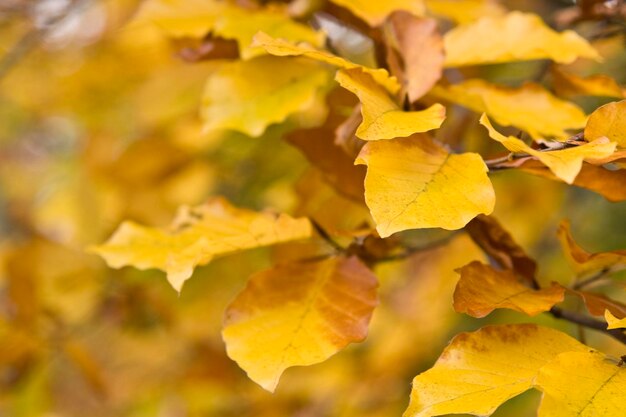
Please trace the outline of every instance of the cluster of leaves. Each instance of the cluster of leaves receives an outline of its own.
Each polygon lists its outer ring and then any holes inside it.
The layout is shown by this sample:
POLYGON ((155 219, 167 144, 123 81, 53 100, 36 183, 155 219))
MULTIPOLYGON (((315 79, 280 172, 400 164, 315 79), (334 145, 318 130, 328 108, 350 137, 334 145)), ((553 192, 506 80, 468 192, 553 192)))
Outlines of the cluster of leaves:
MULTIPOLYGON (((108 137, 116 134, 94 124, 106 139, 91 142, 86 165, 93 170, 100 192, 88 198, 110 219, 91 237, 75 239, 81 223, 54 224, 57 212, 83 205, 62 197, 49 209, 24 222, 49 239, 71 243, 103 258, 111 268, 160 269, 175 290, 184 295, 195 269, 219 257, 272 245, 276 260, 266 270, 253 274, 225 311, 220 333, 228 356, 265 390, 274 392, 285 369, 321 363, 349 345, 366 340, 374 314, 391 320, 392 298, 379 295, 387 265, 422 264, 451 273, 454 280, 452 299, 447 301, 443 278, 435 273, 430 296, 452 303, 455 312, 481 319, 502 308, 533 317, 543 313, 589 328, 626 343, 626 305, 619 301, 624 292, 614 274, 626 268, 626 251, 587 252, 571 237, 569 222, 563 221, 557 233, 564 253, 575 271, 575 279, 553 279, 547 286, 538 274, 537 263, 491 215, 511 186, 497 188, 494 176, 500 172, 529 174, 594 191, 613 203, 626 200, 626 94, 618 81, 607 75, 579 76, 577 65, 594 65, 611 56, 610 46, 598 45, 569 29, 557 32, 537 14, 511 10, 490 0, 416 0, 360 1, 353 0, 270 2, 211 0, 146 0, 124 28, 131 36, 149 28, 151 35, 173 47, 184 62, 168 70, 158 91, 171 90, 172 79, 193 89, 204 82, 199 125, 194 118, 157 109, 155 119, 182 144, 190 131, 204 131, 205 148, 232 148, 251 141, 294 145, 315 169, 298 182, 296 215, 241 208, 223 197, 206 198, 205 194, 229 194, 227 187, 206 184, 213 168, 191 152, 180 152, 168 142, 141 143, 100 155, 108 137), (505 83, 487 70, 512 63, 522 69, 522 83, 505 83), (128 217, 105 243, 95 244, 119 218, 128 217), (602 98, 605 104, 582 107, 574 98, 602 98), (590 290, 600 282, 617 291, 610 295, 590 290), (179 205, 174 219, 167 228, 157 226, 179 205), (578 298, 588 313, 569 308, 578 298), (150 218, 161 202, 170 208, 150 218), (159 183, 153 194, 135 194, 159 183)), ((543 393, 538 416, 621 416, 626 398, 626 369, 623 358, 590 347, 559 330, 537 324, 499 324, 456 335, 432 367, 414 378, 406 417, 465 413, 490 416, 502 403, 533 388, 543 393)), ((62 250, 37 240, 8 253, 6 265, 11 302, 17 312, 0 324, 19 349, 0 350, 0 359, 11 365, 31 363, 42 330, 37 330, 45 310, 31 297, 37 268, 27 262, 31 255, 64 257, 62 250)), ((621 3, 610 7, 601 2, 585 2, 560 14, 568 26, 602 21, 602 29, 625 16, 621 3)), ((59 344, 95 389, 104 391, 101 372, 81 342, 64 335, 59 344)), ((59 265, 61 278, 83 269, 108 273, 82 252, 82 265, 59 265)), ((540 229, 532 203, 521 225, 540 229)), ((147 72, 163 58, 152 58, 134 71, 147 72)), ((15 201, 29 193, 18 189, 9 198, 15 201)), ((403 343, 410 344, 407 328, 400 328, 403 343)), ((621 35, 601 32, 600 42, 621 35)), ((372 342, 383 344, 388 331, 372 342)), ((246 156, 234 154, 235 166, 246 156)), ((446 338, 443 324, 438 337, 446 338)))

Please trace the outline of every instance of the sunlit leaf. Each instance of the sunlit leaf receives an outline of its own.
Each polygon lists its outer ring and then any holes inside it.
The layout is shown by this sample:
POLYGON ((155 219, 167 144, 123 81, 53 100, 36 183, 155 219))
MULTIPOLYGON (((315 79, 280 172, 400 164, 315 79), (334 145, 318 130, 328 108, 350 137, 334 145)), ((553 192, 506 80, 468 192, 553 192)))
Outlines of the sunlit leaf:
POLYGON ((500 404, 532 387, 540 368, 553 359, 557 354, 570 351, 579 352, 584 351, 586 347, 571 337, 556 330, 529 324, 513 325, 488 326, 472 333, 463 333, 456 336, 442 354, 432 368, 419 375, 413 380, 410 404, 403 416, 408 417, 428 417, 449 414, 460 414, 464 413, 483 416, 491 415, 500 404))
POLYGON ((410 12, 418 17, 425 12, 424 0, 389 0, 385 1, 371 0, 330 0, 336 4, 346 8, 372 26, 377 26, 383 23, 387 16, 397 10, 402 10, 410 12))
POLYGON ((277 56, 303 56, 332 65, 339 68, 346 69, 350 69, 359 68, 373 77, 375 81, 386 88, 390 93, 394 94, 400 89, 400 85, 395 77, 390 76, 387 70, 381 68, 375 69, 362 66, 348 61, 329 52, 317 49, 305 43, 294 44, 282 39, 275 39, 262 32, 258 32, 254 38, 254 44, 263 48, 270 54, 277 56))
POLYGON ((361 103, 361 111, 363 119, 356 132, 357 136, 362 139, 371 141, 409 136, 413 134, 439 128, 445 118, 445 107, 439 104, 435 104, 425 110, 405 112, 399 107, 382 86, 375 82, 373 78, 367 73, 358 68, 346 70, 338 70, 336 78, 340 85, 358 96, 361 103))
POLYGON ((263 56, 247 61, 237 61, 222 64, 210 74, 206 84, 201 111, 205 131, 221 129, 231 129, 253 136, 260 136, 270 124, 283 122, 291 115, 304 112, 313 106, 324 106, 322 94, 330 83, 330 72, 320 64, 302 59, 284 59, 268 56, 263 56))
POLYGON ((223 336, 229 356, 243 368, 251 379, 269 391, 274 391, 284 370, 289 367, 315 364, 323 361, 351 343, 362 341, 366 336, 372 312, 377 303, 376 287, 377 283, 376 277, 356 258, 334 257, 319 261, 282 264, 253 276, 246 287, 227 309, 224 323, 223 336))
POLYGON ((435 15, 442 16, 459 23, 467 23, 478 19, 485 16, 490 16, 494 17, 503 15, 506 11, 496 0, 426 0, 427 9, 435 15))
POLYGON ((564 97, 587 96, 615 97, 620 98, 626 97, 626 90, 622 89, 613 78, 601 74, 583 77, 567 72, 556 66, 551 69, 553 88, 557 95, 564 97))
POLYGON ((519 139, 512 136, 504 136, 494 129, 486 115, 484 113, 480 120, 481 124, 486 127, 489 132, 490 137, 504 145, 508 150, 514 153, 525 153, 533 156, 543 163, 559 178, 569 184, 573 183, 576 177, 581 170, 583 161, 587 159, 591 159, 602 158, 610 155, 615 151, 616 144, 610 141, 606 138, 600 138, 588 143, 579 146, 553 150, 540 151, 532 148, 519 139))
POLYGON ((559 33, 552 30, 535 14, 513 11, 501 17, 494 17, 486 16, 476 21, 459 26, 446 33, 444 37, 446 56, 446 66, 453 67, 469 65, 486 64, 543 59, 549 59, 561 63, 570 63, 580 57, 600 60, 599 54, 586 40, 574 32, 569 30, 559 33))
POLYGON ((605 320, 606 320, 608 324, 607 329, 620 329, 618 328, 626 329, 626 315, 624 318, 620 319, 613 315, 609 309, 607 309, 604 314, 605 320))
POLYGON ((469 108, 480 113, 484 112, 497 123, 503 126, 513 126, 526 131, 534 138, 554 137, 558 139, 565 139, 570 136, 565 130, 584 128, 586 121, 586 117, 583 111, 572 103, 557 98, 538 84, 528 83, 516 88, 495 85, 479 79, 471 79, 458 84, 447 86, 437 86, 430 92, 435 96, 469 108))
POLYGON ((612 141, 617 142, 619 146, 626 147, 626 100, 609 103, 595 110, 589 117, 584 133, 586 140, 592 140, 603 137, 607 137, 612 141))
POLYGON ((394 233, 408 229, 438 227, 451 230, 461 228, 474 217, 479 214, 491 214, 495 203, 495 195, 487 174, 487 169, 481 157, 475 153, 453 154, 425 135, 419 134, 408 138, 385 141, 368 142, 362 150, 355 163, 368 165, 368 169, 365 182, 365 194, 366 202, 377 225, 377 230, 382 237, 386 237, 394 233))
POLYGON ((216 256, 253 248, 309 237, 312 232, 308 219, 295 219, 283 214, 277 216, 270 213, 261 213, 234 207, 224 199, 216 198, 201 206, 181 208, 169 231, 144 226, 128 221, 122 224, 107 242, 91 249, 95 253, 103 257, 112 268, 119 268, 130 265, 140 269, 157 268, 166 272, 168 280, 177 291, 181 290, 183 284, 192 274, 195 266, 207 264, 216 256))
POLYGON ((496 309, 505 308, 517 311, 532 316, 547 311, 556 304, 563 301, 565 289, 558 284, 554 284, 548 288, 536 290, 520 282, 513 271, 509 270, 500 271, 476 261, 475 261, 459 269, 460 277, 454 295, 454 307, 457 312, 464 313, 474 317, 484 317, 496 309))
POLYGON ((617 361, 611 360, 604 355, 593 351, 587 352, 566 352, 559 354, 556 358, 541 369, 538 375, 536 383, 544 393, 538 412, 538 417, 623 417, 626 400, 626 368, 617 365, 617 361))

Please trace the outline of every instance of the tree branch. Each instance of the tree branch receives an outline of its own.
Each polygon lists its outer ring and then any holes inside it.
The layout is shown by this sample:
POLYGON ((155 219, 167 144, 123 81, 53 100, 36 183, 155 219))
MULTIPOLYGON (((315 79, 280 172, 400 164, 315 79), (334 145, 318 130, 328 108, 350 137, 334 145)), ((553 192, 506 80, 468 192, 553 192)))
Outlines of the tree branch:
POLYGON ((590 317, 556 307, 552 307, 549 313, 556 318, 566 320, 585 327, 603 332, 624 344, 626 344, 626 335, 621 329, 607 329, 607 323, 590 317))

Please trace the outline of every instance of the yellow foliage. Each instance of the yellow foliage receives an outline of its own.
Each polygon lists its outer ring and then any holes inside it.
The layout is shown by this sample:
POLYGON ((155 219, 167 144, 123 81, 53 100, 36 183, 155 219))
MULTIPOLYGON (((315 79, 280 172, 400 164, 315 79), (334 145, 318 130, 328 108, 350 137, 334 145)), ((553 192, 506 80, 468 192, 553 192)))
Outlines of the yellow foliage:
POLYGON ((388 0, 384 1, 374 0, 332 0, 330 1, 346 8, 372 26, 377 26, 383 23, 388 15, 397 10, 402 10, 410 12, 417 16, 424 15, 425 9, 424 0, 388 0))
POLYGON ((614 316, 609 309, 606 309, 604 314, 605 320, 606 320, 608 325, 606 329, 626 329, 626 317, 620 319, 614 316))
POLYGON ((626 100, 616 102, 612 102, 598 108, 590 115, 584 131, 585 139, 589 141, 603 137, 607 137, 610 140, 616 142, 621 147, 626 148, 626 100))
POLYGON ((426 4, 428 11, 436 15, 445 17, 458 23, 466 23, 474 21, 482 17, 489 16, 495 17, 503 15, 506 11, 496 0, 426 0, 426 4))

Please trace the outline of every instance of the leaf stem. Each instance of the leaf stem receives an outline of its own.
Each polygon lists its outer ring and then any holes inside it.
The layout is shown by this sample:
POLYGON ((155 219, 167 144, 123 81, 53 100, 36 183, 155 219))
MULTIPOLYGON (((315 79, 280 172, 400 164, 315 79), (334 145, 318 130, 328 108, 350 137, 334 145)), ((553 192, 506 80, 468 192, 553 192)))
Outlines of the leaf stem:
POLYGON ((311 218, 310 217, 310 222, 315 230, 319 236, 338 252, 342 253, 346 252, 346 248, 345 248, 335 241, 329 234, 318 222, 311 218))
POLYGON ((588 278, 584 280, 577 282, 576 282, 572 285, 572 289, 577 290, 581 289, 603 278, 609 274, 610 270, 609 268, 605 268, 588 278))

